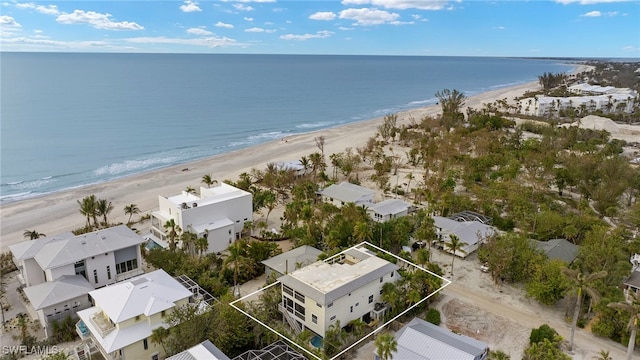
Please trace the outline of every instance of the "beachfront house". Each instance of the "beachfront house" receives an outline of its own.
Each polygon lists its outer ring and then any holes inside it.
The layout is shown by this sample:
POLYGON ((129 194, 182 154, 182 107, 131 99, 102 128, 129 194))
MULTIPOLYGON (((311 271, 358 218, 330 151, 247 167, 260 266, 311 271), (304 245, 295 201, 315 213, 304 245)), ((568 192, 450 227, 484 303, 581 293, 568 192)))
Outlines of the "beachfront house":
POLYGON ((87 294, 92 290, 130 278, 143 273, 140 245, 145 240, 125 225, 122 225, 76 236, 69 232, 49 237, 22 242, 9 247, 19 271, 18 278, 28 301, 27 310, 34 319, 38 319, 44 328, 46 337, 52 336, 50 328, 53 321, 59 321, 68 316, 75 317, 77 312, 91 306, 87 294))
MULTIPOLYGON (((419 318, 415 318, 399 330, 395 335, 397 346, 397 351, 393 352, 390 360, 401 360, 405 359, 420 360, 448 359, 463 360, 484 360, 488 358, 489 348, 487 344, 467 336, 456 334, 444 328, 435 325, 419 318)), ((374 349, 374 360, 380 360, 381 358, 374 349)))
POLYGON ((263 261, 262 264, 265 265, 265 270, 266 278, 269 279, 273 273, 276 279, 291 272, 315 262, 318 261, 318 258, 322 251, 308 245, 303 245, 263 261))
POLYGON ((409 212, 411 208, 410 204, 400 199, 388 199, 381 202, 370 205, 367 208, 367 212, 371 218, 375 221, 380 222, 385 222, 398 217, 406 216, 409 212))
POLYGON ((151 245, 156 245, 167 248, 169 244, 169 234, 170 230, 164 226, 170 220, 174 220, 175 224, 183 231, 188 231, 208 240, 208 253, 215 253, 223 251, 234 241, 240 238, 245 222, 252 222, 252 195, 248 192, 225 183, 216 183, 210 187, 200 187, 200 195, 184 191, 180 194, 169 197, 159 196, 159 210, 152 213, 151 232, 144 236, 149 240, 151 245))
POLYGON ((103 357, 107 359, 119 360, 138 359, 149 359, 153 360, 164 359, 166 355, 161 345, 150 340, 152 332, 155 328, 169 326, 166 322, 167 316, 178 307, 188 305, 194 294, 178 281, 169 275, 163 270, 157 270, 117 284, 89 292, 89 294, 96 306, 78 312, 81 321, 76 324, 76 329, 83 340, 89 340, 95 344, 103 357))
POLYGON ((446 243, 450 243, 451 235, 455 235, 464 244, 461 249, 455 252, 454 255, 464 258, 477 250, 480 244, 488 238, 497 234, 497 230, 493 226, 477 221, 454 220, 450 218, 438 216, 433 216, 434 222, 436 229, 436 240, 432 241, 435 246, 447 251, 446 243))
POLYGON ((294 332, 299 333, 307 329, 321 337, 325 336, 327 329, 339 321, 342 328, 352 320, 360 319, 367 323, 375 320, 382 321, 386 309, 381 303, 382 288, 385 283, 397 281, 399 277, 396 265, 378 257, 372 252, 362 247, 353 247, 325 261, 319 261, 280 277, 282 296, 282 302, 279 306, 279 310, 294 332))
POLYGON ((318 193, 324 202, 328 202, 338 207, 340 207, 348 203, 353 203, 358 206, 368 207, 373 204, 374 191, 370 189, 354 184, 347 182, 343 182, 339 184, 333 184, 322 190, 318 191, 318 193))

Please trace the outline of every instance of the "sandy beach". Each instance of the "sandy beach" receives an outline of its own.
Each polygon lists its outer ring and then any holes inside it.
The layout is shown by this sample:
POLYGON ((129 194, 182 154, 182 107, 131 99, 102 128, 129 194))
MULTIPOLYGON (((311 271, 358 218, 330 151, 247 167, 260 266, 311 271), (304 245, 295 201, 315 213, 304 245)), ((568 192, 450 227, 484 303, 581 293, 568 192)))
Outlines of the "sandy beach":
MULTIPOLYGON (((109 217, 110 222, 126 222, 128 218, 123 211, 124 206, 135 203, 141 210, 141 214, 147 214, 157 209, 158 203, 158 195, 169 196, 177 193, 189 186, 200 188, 202 175, 210 174, 217 180, 231 179, 235 181, 242 172, 250 172, 251 168, 263 169, 267 163, 279 161, 295 161, 318 150, 314 138, 321 135, 325 137, 325 156, 343 151, 348 147, 356 148, 365 144, 368 138, 374 135, 382 121, 381 117, 370 120, 293 136, 249 148, 204 159, 103 183, 56 193, 3 205, 0 209, 1 245, 2 251, 8 251, 7 246, 24 240, 23 236, 24 230, 36 230, 41 233, 52 235, 82 227, 85 221, 84 217, 80 214, 77 201, 90 194, 94 194, 99 198, 107 199, 113 203, 114 208, 109 217)), ((506 98, 510 101, 528 91, 540 88, 537 82, 528 83, 479 94, 468 98, 464 107, 478 108, 487 103, 506 98)), ((398 125, 410 123, 411 119, 418 121, 426 116, 435 116, 441 111, 440 106, 435 105, 398 113, 398 125)))

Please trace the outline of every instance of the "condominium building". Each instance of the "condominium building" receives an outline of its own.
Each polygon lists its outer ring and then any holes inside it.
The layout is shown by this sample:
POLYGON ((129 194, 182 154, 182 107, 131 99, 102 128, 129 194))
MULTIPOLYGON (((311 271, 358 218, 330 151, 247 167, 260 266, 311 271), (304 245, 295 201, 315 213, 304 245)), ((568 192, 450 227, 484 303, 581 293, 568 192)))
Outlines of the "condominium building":
POLYGON ((224 183, 216 183, 210 187, 200 187, 200 195, 184 191, 178 195, 169 197, 159 196, 159 210, 152 213, 151 233, 144 236, 156 244, 165 248, 169 246, 169 239, 168 235, 171 230, 164 226, 171 219, 184 231, 188 231, 208 239, 208 246, 207 253, 224 251, 233 241, 240 238, 245 222, 252 221, 253 207, 251 194, 245 191, 224 183))

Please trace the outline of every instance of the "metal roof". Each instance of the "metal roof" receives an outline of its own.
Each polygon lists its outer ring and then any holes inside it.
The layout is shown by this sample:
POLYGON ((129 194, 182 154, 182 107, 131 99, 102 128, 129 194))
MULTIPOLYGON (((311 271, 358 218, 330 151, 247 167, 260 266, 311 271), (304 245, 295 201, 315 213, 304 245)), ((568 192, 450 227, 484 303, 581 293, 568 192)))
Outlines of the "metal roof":
POLYGON ((580 247, 564 239, 553 239, 546 241, 540 241, 531 239, 531 242, 536 248, 542 251, 546 254, 549 259, 555 259, 563 261, 570 265, 574 261, 578 254, 578 253, 580 247))
POLYGON ((71 276, 63 276, 52 282, 46 282, 25 288, 24 292, 35 310, 38 310, 64 302, 89 293, 95 288, 81 275, 75 275, 71 276))
POLYGON ((415 318, 396 333, 397 345, 398 350, 393 356, 393 358, 401 359, 426 360, 467 360, 480 359, 483 354, 488 350, 488 345, 480 341, 463 335, 459 335, 418 318, 415 318))
POLYGON ((624 282, 625 285, 633 287, 637 289, 640 289, 640 271, 633 271, 631 274, 624 282))
POLYGON ((166 358, 166 360, 229 360, 231 359, 220 350, 212 343, 208 340, 207 340, 199 344, 184 351, 170 357, 166 358))
POLYGON ((367 210, 370 210, 376 213, 383 215, 391 215, 400 213, 408 210, 411 205, 408 203, 400 199, 388 199, 381 202, 369 205, 367 210))
POLYGON ((72 232, 66 232, 64 233, 48 237, 25 241, 15 244, 9 246, 10 251, 12 252, 13 256, 16 260, 21 260, 33 258, 42 248, 42 247, 51 242, 62 240, 66 240, 75 236, 72 232))
POLYGON ((281 274, 288 274, 288 269, 295 270, 298 264, 305 266, 317 261, 320 254, 322 254, 322 251, 313 247, 307 245, 303 245, 286 252, 262 261, 262 264, 281 274))
POLYGON ((37 262, 43 270, 51 269, 70 264, 91 257, 138 245, 146 241, 143 238, 130 229, 125 225, 117 226, 80 235, 67 239, 46 243, 37 253, 34 257, 37 262))
POLYGON ((343 182, 338 185, 333 184, 328 187, 324 189, 318 192, 324 196, 325 196, 339 200, 345 202, 356 202, 362 199, 362 197, 369 196, 373 196, 374 192, 373 190, 354 184, 347 182, 343 182))

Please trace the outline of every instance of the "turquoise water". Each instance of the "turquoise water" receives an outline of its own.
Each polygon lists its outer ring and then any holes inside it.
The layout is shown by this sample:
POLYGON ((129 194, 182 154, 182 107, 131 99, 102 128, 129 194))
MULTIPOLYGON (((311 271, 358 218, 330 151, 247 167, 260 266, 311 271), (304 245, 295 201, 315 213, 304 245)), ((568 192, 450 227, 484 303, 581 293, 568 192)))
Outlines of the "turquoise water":
POLYGON ((323 344, 323 339, 321 336, 317 335, 315 335, 311 340, 311 344, 316 348, 322 348, 323 344))
POLYGON ((457 89, 468 95, 534 80, 543 72, 566 72, 574 67, 550 60, 459 57, 271 55, 128 54, 64 53, 0 53, 0 202, 14 201, 43 194, 105 181, 248 147, 290 135, 336 126, 435 103, 434 93, 445 88, 457 89))

